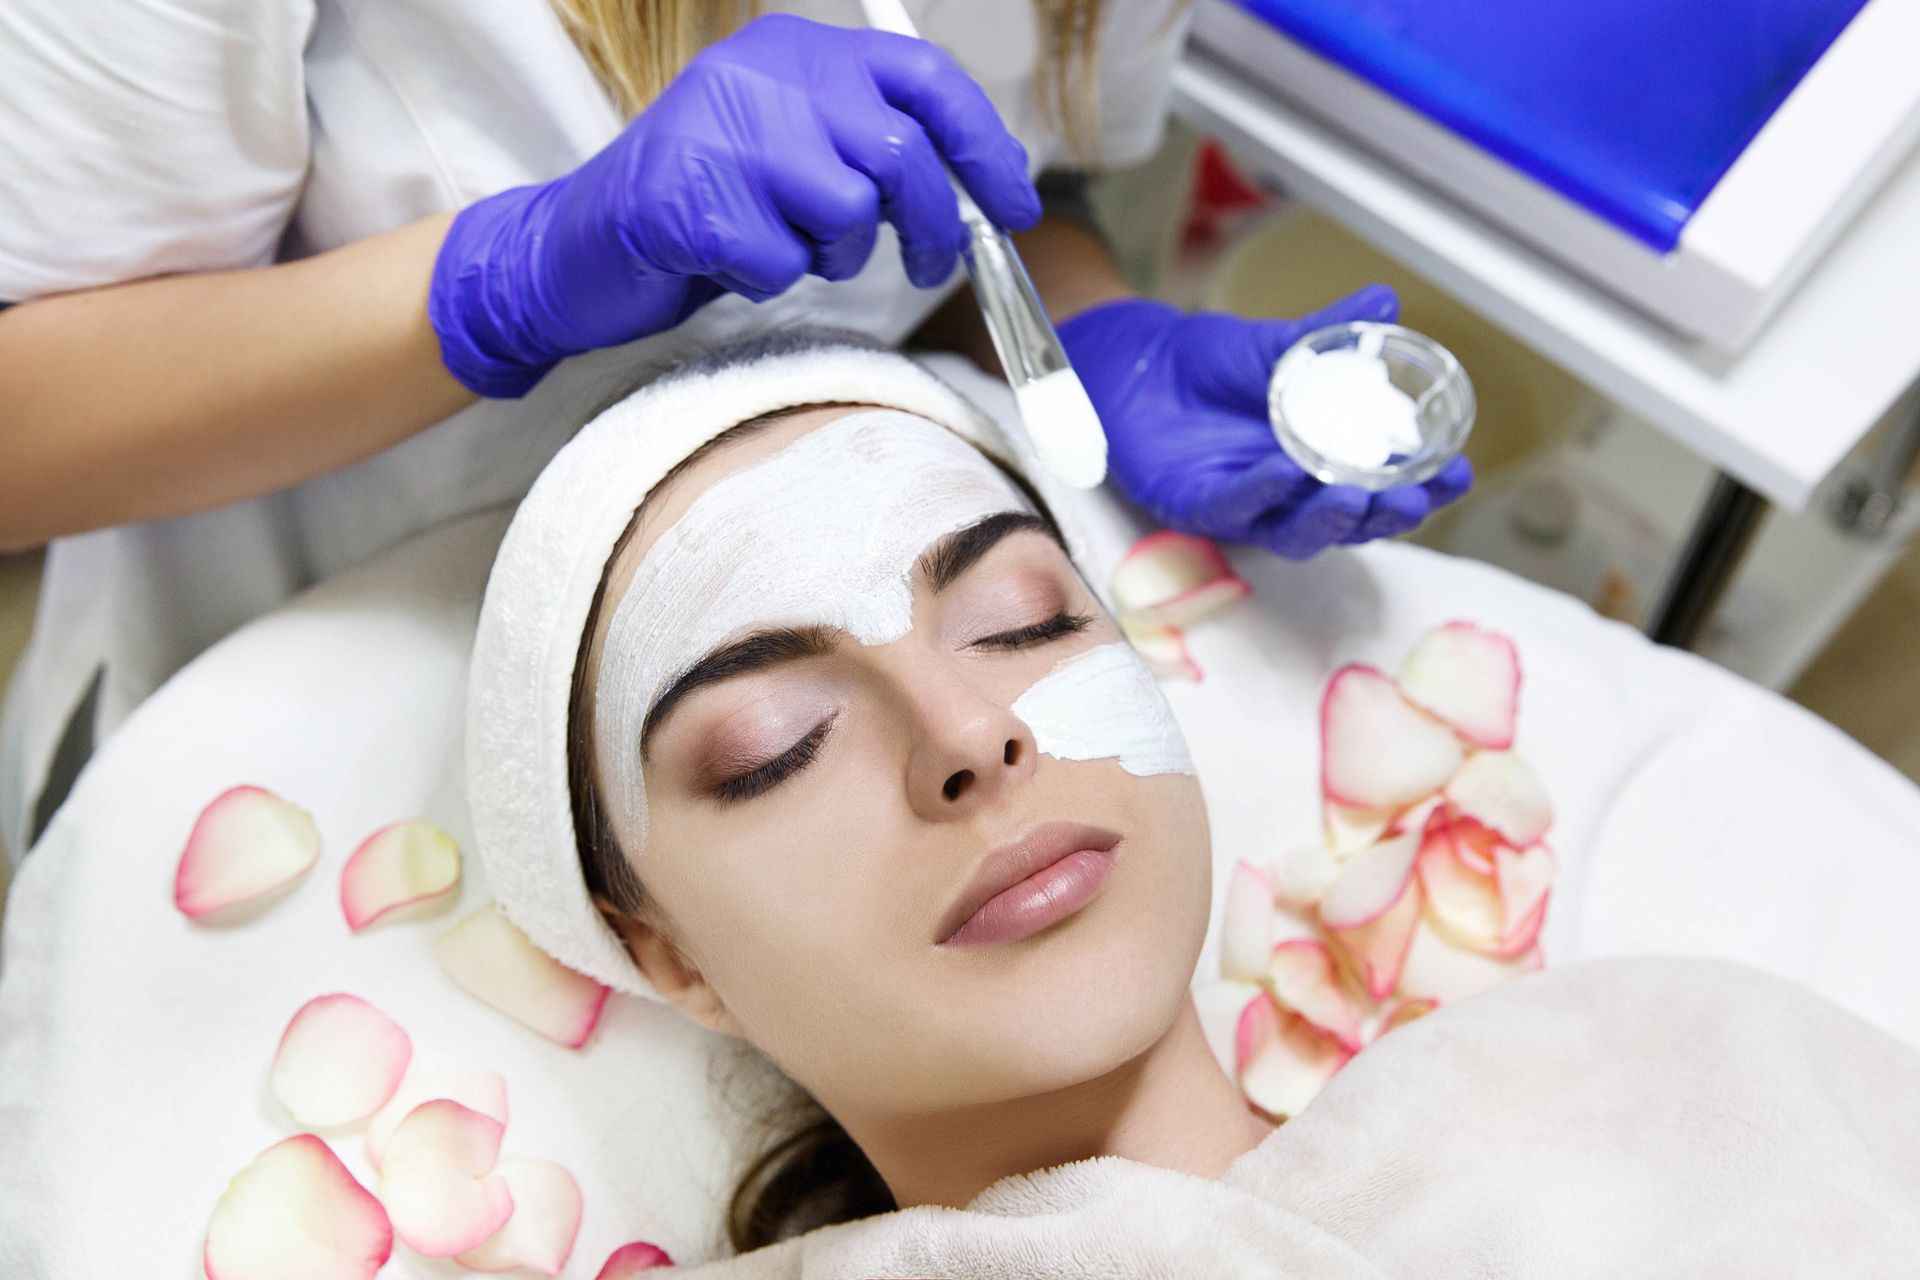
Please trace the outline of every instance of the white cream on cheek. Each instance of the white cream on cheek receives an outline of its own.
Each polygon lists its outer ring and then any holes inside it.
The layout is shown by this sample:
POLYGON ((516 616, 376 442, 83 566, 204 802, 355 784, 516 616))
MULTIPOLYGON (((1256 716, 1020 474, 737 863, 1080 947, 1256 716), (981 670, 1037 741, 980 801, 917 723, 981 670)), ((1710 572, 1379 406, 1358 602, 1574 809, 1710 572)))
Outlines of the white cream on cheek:
POLYGON ((1126 771, 1138 775, 1173 773, 1193 775, 1194 768, 1173 713, 1151 672, 1126 643, 1113 643, 1097 647, 1059 662, 1015 700, 1009 710, 1032 730, 1039 751, 1063 760, 1116 759, 1126 771))

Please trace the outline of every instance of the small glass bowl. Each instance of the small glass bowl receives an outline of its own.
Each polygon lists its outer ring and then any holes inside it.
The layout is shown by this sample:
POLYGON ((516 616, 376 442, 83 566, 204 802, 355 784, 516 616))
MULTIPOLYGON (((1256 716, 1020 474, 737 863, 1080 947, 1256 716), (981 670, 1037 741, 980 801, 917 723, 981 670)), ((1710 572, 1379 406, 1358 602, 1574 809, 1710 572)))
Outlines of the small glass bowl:
POLYGON ((1476 417, 1476 401, 1471 382, 1456 356, 1432 338, 1397 324, 1355 321, 1315 330, 1296 341, 1275 364, 1269 387, 1268 402, 1271 426, 1281 447, 1309 473, 1327 484, 1349 485, 1373 491, 1420 483, 1438 473, 1462 448, 1476 417), (1421 446, 1410 454, 1396 454, 1382 466, 1368 467, 1324 455, 1300 436, 1282 408, 1282 394, 1288 380, 1322 353, 1347 348, 1369 351, 1387 364, 1389 382, 1414 400, 1421 446))

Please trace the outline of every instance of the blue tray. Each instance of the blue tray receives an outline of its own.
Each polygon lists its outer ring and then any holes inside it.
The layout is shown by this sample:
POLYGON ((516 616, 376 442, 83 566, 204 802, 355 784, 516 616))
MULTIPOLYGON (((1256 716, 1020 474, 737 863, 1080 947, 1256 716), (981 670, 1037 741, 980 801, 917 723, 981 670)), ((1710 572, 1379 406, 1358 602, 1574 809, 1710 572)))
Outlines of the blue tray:
POLYGON ((1662 253, 1673 249, 1686 223, 1734 160, 1868 0, 1234 0, 1288 36, 1517 167, 1662 253))

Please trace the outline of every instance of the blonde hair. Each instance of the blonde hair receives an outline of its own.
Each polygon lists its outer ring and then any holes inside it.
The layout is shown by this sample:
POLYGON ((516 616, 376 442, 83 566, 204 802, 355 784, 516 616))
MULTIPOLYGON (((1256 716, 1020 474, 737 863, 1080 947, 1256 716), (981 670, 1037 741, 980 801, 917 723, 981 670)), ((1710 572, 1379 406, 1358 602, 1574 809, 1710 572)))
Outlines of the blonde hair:
MULTIPOLYGON (((572 39, 622 113, 631 118, 645 108, 703 47, 728 35, 760 9, 757 0, 551 0, 572 39)), ((1036 93, 1044 118, 1063 135, 1075 156, 1087 165, 1095 162, 1096 77, 1093 73, 1102 0, 1034 0, 1043 39, 1044 62, 1036 93)))

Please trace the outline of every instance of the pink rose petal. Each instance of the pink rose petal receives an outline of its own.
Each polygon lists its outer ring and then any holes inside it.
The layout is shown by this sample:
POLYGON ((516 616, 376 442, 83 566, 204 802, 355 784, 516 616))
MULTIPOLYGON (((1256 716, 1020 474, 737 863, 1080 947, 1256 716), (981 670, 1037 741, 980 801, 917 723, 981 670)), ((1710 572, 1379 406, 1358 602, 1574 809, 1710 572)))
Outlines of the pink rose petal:
POLYGON ((1264 975, 1274 942, 1275 901, 1272 886, 1264 871, 1243 860, 1237 864, 1230 880, 1223 909, 1221 944, 1221 977, 1233 980, 1257 983, 1264 975))
POLYGON ((1490 956, 1454 945, 1423 921, 1413 933, 1400 983, 1402 993, 1412 997, 1427 997, 1444 1004, 1475 995, 1512 978, 1542 967, 1537 948, 1510 959, 1490 956))
MULTIPOLYGON (((1505 946, 1524 930, 1526 922, 1531 918, 1544 915, 1544 905, 1557 874, 1557 866, 1550 850, 1543 844, 1535 844, 1519 850, 1500 847, 1495 850, 1495 880, 1503 907, 1502 933, 1505 946)), ((1513 950, 1525 950, 1524 945, 1513 950)))
POLYGON ((1382 1014, 1371 1039, 1376 1040, 1390 1031, 1408 1024, 1434 1011, 1438 1006, 1438 1002, 1430 997, 1410 997, 1394 1002, 1382 1014))
POLYGON ((1416 878, 1409 881, 1406 889, 1388 910, 1368 923, 1354 929, 1330 931, 1335 939, 1352 959, 1371 998, 1378 1001, 1386 998, 1398 984, 1410 942, 1421 915, 1421 895, 1416 878))
POLYGON ((340 901, 349 928, 357 932, 393 910, 445 895, 459 883, 462 859, 457 844, 446 832, 426 822, 410 821, 387 826, 366 839, 350 856, 341 874, 340 901))
POLYGON ((1543 785, 1532 768, 1512 752, 1485 751, 1473 753, 1445 787, 1445 797, 1458 815, 1479 822, 1516 848, 1533 843, 1548 831, 1552 815, 1551 805, 1543 785))
POLYGON ((1234 572, 1217 546, 1205 539, 1172 531, 1161 531, 1143 537, 1129 550, 1114 574, 1111 591, 1119 611, 1161 626, 1185 626, 1251 594, 1251 587, 1234 572))
POLYGON ((1357 929, 1387 912, 1406 892, 1421 845, 1421 836, 1412 833, 1388 838, 1349 859, 1320 903, 1320 917, 1328 928, 1338 930, 1357 929))
POLYGON ((1369 847, 1386 834, 1393 820, 1391 813, 1354 808, 1326 800, 1323 807, 1327 845, 1335 853, 1343 857, 1369 847))
POLYGON ((1400 688, 1409 700, 1450 724, 1466 741, 1481 747, 1502 751, 1513 744, 1521 678, 1518 654, 1509 638, 1464 622, 1456 622, 1440 627, 1423 638, 1404 660, 1399 675, 1400 688))
POLYGON ((650 1243, 637 1241, 621 1246, 612 1253, 593 1280, 630 1280, 644 1270, 674 1265, 666 1251, 650 1243))
POLYGON ((1119 619, 1122 633, 1145 664, 1157 677, 1188 680, 1197 683, 1203 680, 1203 672, 1190 653, 1184 633, 1178 627, 1163 627, 1123 614, 1119 619))
POLYGON ((1409 703, 1390 679, 1374 668, 1351 664, 1334 673, 1322 704, 1322 780, 1325 797, 1341 805, 1378 811, 1395 811, 1439 790, 1460 766, 1464 753, 1452 731, 1409 703))
POLYGON ((1269 865, 1268 874, 1276 903, 1304 910, 1317 906, 1341 871, 1341 863, 1333 851, 1324 844, 1303 846, 1277 856, 1269 865))
POLYGON ((499 1121, 444 1098, 427 1101, 409 1113, 386 1139, 379 1192, 400 1238, 421 1254, 445 1258, 473 1248, 492 1236, 509 1219, 515 1203, 504 1178, 493 1172, 504 1128, 499 1121))
POLYGON ((1278 1005, 1295 1013, 1349 1051, 1358 1051, 1361 1046, 1361 1017, 1341 986, 1335 963, 1325 945, 1317 941, 1295 940, 1277 943, 1267 971, 1267 985, 1278 1005))
POLYGON ((320 853, 320 839, 313 818, 303 810, 259 787, 234 787, 214 799, 199 815, 177 865, 174 898, 177 909, 192 919, 271 894, 306 873, 320 853))
POLYGON ((1243 1094, 1256 1108, 1278 1121, 1298 1114, 1352 1055, 1336 1043, 1315 1031, 1304 1019, 1280 1009, 1271 999, 1263 998, 1249 1004, 1242 1016, 1237 1036, 1237 1077, 1243 1094))
POLYGON ((348 1123, 371 1115, 392 1097, 411 1057, 412 1044, 404 1029, 356 995, 337 993, 312 998, 293 1015, 279 1042, 270 1071, 271 1088, 291 1115, 303 1126, 324 1127, 348 1123))
POLYGON ((1236 1038, 1241 1018, 1247 1005, 1255 999, 1266 1000, 1270 998, 1264 988, 1253 983, 1222 980, 1202 983, 1193 988, 1192 997, 1205 1039, 1222 1069, 1230 1075, 1236 1072, 1236 1038))
POLYGON ((374 1196, 361 1187, 325 1143, 313 1134, 301 1134, 271 1146, 232 1179, 210 1215, 203 1254, 204 1271, 209 1280, 370 1280, 390 1258, 394 1235, 385 1210, 374 1196))
POLYGON ((609 993, 608 988, 562 965, 537 947, 491 903, 464 918, 435 941, 435 954, 446 974, 464 990, 544 1036, 574 1049, 584 1044, 596 1026, 609 993))
POLYGON ((432 1099, 450 1099, 506 1125, 509 1117, 505 1082, 499 1074, 474 1069, 456 1068, 406 1077, 389 1100, 375 1112, 368 1124, 365 1141, 369 1163, 377 1170, 382 1168, 385 1141, 405 1117, 419 1105, 432 1099))
POLYGON ((1489 952, 1498 947, 1503 933, 1504 909, 1494 876, 1476 871, 1470 862, 1456 853, 1457 824, 1448 821, 1443 813, 1436 813, 1429 823, 1419 853, 1418 872, 1429 915, 1435 927, 1458 945, 1489 952))
POLYGON ((551 1278, 566 1264, 576 1239, 582 1214, 582 1198, 577 1182, 565 1168, 553 1162, 510 1158, 501 1161, 495 1172, 505 1180, 512 1198, 513 1211, 503 1227, 481 1244, 456 1256, 457 1263, 476 1271, 495 1272, 524 1267, 551 1278))

